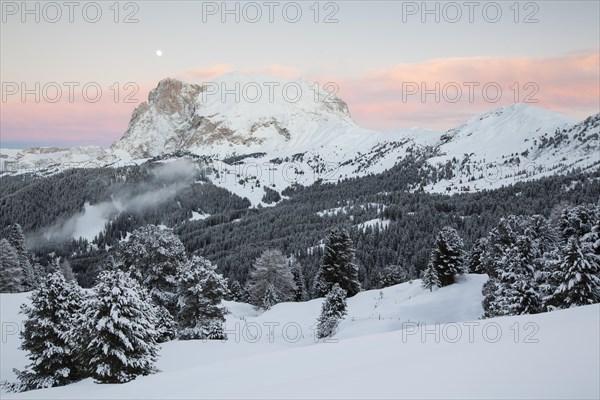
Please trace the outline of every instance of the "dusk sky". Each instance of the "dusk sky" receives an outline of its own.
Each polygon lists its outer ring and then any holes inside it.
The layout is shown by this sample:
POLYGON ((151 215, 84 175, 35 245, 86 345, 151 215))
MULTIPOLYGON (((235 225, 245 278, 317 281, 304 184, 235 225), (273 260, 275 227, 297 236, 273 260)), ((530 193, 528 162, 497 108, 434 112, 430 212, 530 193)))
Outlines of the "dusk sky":
POLYGON ((18 147, 48 145, 68 146, 94 144, 107 146, 121 136, 126 129, 132 110, 162 78, 171 77, 199 84, 229 71, 266 73, 290 79, 302 78, 322 84, 334 81, 339 88, 338 96, 347 102, 354 121, 365 127, 385 131, 412 126, 446 130, 481 112, 518 101, 559 112, 576 120, 600 112, 600 9, 598 1, 524 1, 472 2, 472 9, 462 3, 430 2, 425 6, 433 12, 425 14, 421 2, 378 1, 298 2, 272 2, 271 9, 261 0, 249 6, 246 2, 141 1, 129 2, 77 2, 71 10, 60 1, 53 7, 40 2, 28 2, 24 11, 21 1, 2 1, 1 76, 2 86, 1 147, 18 147), (420 92, 407 97, 406 89, 422 86, 434 90, 437 84, 450 89, 437 102, 433 94, 422 100, 420 92), (85 100, 81 88, 91 83, 103 89, 100 99, 94 103, 85 100), (498 101, 486 100, 481 88, 492 84, 503 91, 498 101), (474 99, 469 99, 469 88, 463 82, 475 82, 474 99), (461 99, 453 103, 456 86, 463 90, 461 99), (124 100, 136 85, 139 89, 130 102, 124 100), (62 89, 62 98, 54 102, 56 86, 62 89), (70 100, 68 82, 74 83, 74 99, 70 100), (224 5, 234 13, 222 14, 224 5), (32 91, 23 97, 22 88, 32 91), (115 87, 121 89, 115 100, 115 87))

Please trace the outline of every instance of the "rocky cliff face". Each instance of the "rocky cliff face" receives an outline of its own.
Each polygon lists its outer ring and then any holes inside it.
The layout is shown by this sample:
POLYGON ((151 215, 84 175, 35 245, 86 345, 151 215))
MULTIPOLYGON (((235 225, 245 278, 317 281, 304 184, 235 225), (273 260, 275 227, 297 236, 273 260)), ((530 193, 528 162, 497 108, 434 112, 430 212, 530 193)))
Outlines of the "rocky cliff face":
POLYGON ((124 152, 135 158, 152 157, 163 153, 184 150, 200 151, 231 146, 244 146, 248 147, 285 142, 300 136, 309 137, 324 124, 354 125, 345 102, 321 88, 304 81, 285 81, 259 76, 240 74, 230 74, 211 82, 207 82, 202 85, 190 84, 169 78, 163 80, 149 93, 148 101, 140 104, 133 113, 127 130, 121 139, 112 145, 112 150, 124 152))

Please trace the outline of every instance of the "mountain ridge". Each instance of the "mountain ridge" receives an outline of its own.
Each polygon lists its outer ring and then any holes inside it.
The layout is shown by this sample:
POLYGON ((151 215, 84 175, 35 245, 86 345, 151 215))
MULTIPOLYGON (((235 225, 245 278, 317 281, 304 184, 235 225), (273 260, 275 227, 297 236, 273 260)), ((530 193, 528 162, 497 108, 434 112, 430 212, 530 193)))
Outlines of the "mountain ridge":
POLYGON ((291 81, 260 75, 230 73, 200 85, 187 83, 173 78, 165 78, 148 94, 148 101, 136 106, 124 135, 107 150, 96 147, 76 147, 68 149, 50 149, 32 148, 21 151, 2 151, 4 173, 34 172, 53 173, 69 167, 89 167, 116 166, 185 153, 194 154, 213 164, 214 175, 231 174, 244 178, 218 184, 259 204, 263 195, 248 189, 264 185, 264 175, 276 174, 266 182, 278 192, 294 184, 309 185, 320 179, 335 180, 385 171, 408 157, 424 157, 434 173, 431 181, 421 183, 422 189, 434 192, 452 192, 496 187, 516 181, 600 165, 600 113, 581 121, 575 121, 560 114, 520 103, 494 108, 444 132, 415 127, 383 132, 362 128, 353 121, 347 103, 318 85, 302 80, 291 81), (6 167, 7 163, 19 166, 15 172, 6 167), (239 160, 233 166, 222 161, 231 159, 239 160), (253 174, 247 168, 264 169, 253 174))

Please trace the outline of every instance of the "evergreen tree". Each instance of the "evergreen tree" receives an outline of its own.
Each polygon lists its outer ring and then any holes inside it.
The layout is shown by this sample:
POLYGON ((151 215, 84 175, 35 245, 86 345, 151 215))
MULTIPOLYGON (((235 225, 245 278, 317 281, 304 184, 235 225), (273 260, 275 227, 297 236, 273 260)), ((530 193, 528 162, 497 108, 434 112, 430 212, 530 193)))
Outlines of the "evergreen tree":
POLYGON ((261 309, 267 310, 271 309, 271 307, 280 302, 278 296, 277 297, 277 292, 273 284, 269 283, 266 288, 262 301, 261 309))
POLYGON ((221 303, 228 292, 226 280, 219 274, 215 272, 215 268, 208 260, 194 256, 190 261, 182 266, 179 271, 178 302, 178 315, 179 339, 226 339, 223 327, 227 311, 221 303))
POLYGON ((574 236, 581 237, 588 233, 592 230, 593 225, 600 217, 600 206, 596 204, 585 204, 570 208, 565 208, 562 213, 558 223, 561 235, 564 242, 567 243, 570 237, 574 236))
POLYGON ((402 266, 396 265, 390 265, 383 268, 379 275, 379 287, 387 287, 396 285, 402 283, 406 282, 408 279, 408 273, 402 266))
POLYGON ((167 309, 163 306, 155 305, 150 297, 146 301, 154 307, 155 321, 155 327, 157 334, 156 339, 157 343, 163 343, 174 339, 177 334, 176 321, 167 309))
POLYGON ((505 253, 504 257, 499 264, 499 272, 496 291, 494 295, 494 301, 490 308, 495 311, 487 312, 493 316, 533 314, 541 311, 541 301, 539 291, 533 276, 533 270, 530 257, 529 242, 528 238, 523 238, 521 245, 509 248, 505 253))
POLYGON ((428 289, 432 291, 434 286, 438 288, 442 286, 436 269, 433 263, 430 263, 424 271, 422 278, 422 284, 423 288, 428 289))
POLYGON ((243 296, 243 290, 238 280, 232 280, 229 284, 229 299, 233 301, 239 302, 243 302, 244 301, 243 296))
POLYGON ((23 289, 26 291, 32 290, 38 287, 42 280, 43 274, 40 273, 33 268, 28 256, 25 244, 25 238, 21 226, 18 224, 12 224, 9 229, 8 240, 17 253, 20 267, 22 270, 23 281, 22 282, 23 289))
POLYGON ((177 313, 177 268, 187 260, 184 246, 171 229, 166 229, 153 225, 147 225, 136 230, 132 233, 127 242, 122 243, 119 252, 120 261, 126 270, 130 272, 132 277, 136 278, 144 288, 148 290, 155 304, 166 308, 174 317, 177 313))
POLYGON ((591 253, 600 263, 600 218, 591 228, 590 232, 583 235, 581 242, 582 251, 586 253, 591 253))
POLYGON ((299 302, 308 300, 308 294, 306 288, 302 267, 300 263, 293 257, 292 257, 290 261, 290 268, 292 272, 295 288, 294 301, 299 302))
POLYGON ((21 312, 27 316, 21 334, 22 341, 21 348, 29 353, 28 357, 31 362, 24 371, 16 371, 20 384, 20 390, 30 390, 64 385, 78 380, 83 377, 82 368, 77 359, 77 347, 76 338, 71 335, 71 329, 80 311, 82 294, 77 285, 67 283, 61 273, 51 273, 47 278, 31 296, 31 306, 21 306, 21 312))
POLYGON ((99 383, 121 383, 129 381, 140 375, 147 375, 156 371, 154 365, 158 351, 157 338, 158 334, 155 328, 156 315, 154 306, 146 301, 147 295, 136 280, 127 273, 119 270, 100 272, 98 284, 94 288, 95 295, 90 297, 84 304, 86 323, 84 328, 90 341, 86 349, 86 356, 92 377, 99 383))
POLYGON ((358 268, 355 262, 355 250, 352 241, 348 232, 342 228, 334 227, 329 232, 325 246, 323 260, 319 271, 315 279, 314 291, 316 296, 324 296, 332 290, 333 286, 337 283, 345 290, 348 296, 353 296, 361 291, 361 287, 358 276, 358 268))
POLYGON ((23 278, 18 256, 16 251, 6 239, 0 239, 0 293, 16 293, 22 291, 22 282, 23 278))
POLYGON ((552 296, 550 303, 560 308, 567 308, 578 306, 593 304, 600 302, 600 279, 598 275, 600 272, 600 262, 591 251, 586 252, 580 247, 579 239, 575 236, 571 236, 566 247, 560 268, 556 272, 558 281, 561 282, 552 296))
POLYGON ((346 291, 342 289, 337 282, 326 296, 322 306, 322 310, 319 318, 318 319, 316 335, 319 339, 329 337, 335 333, 341 319, 347 314, 346 295, 346 291))
POLYGON ((484 297, 482 305, 484 312, 483 318, 491 318, 496 316, 501 315, 496 306, 496 293, 498 289, 498 278, 494 276, 489 278, 487 282, 483 285, 482 289, 482 293, 484 297))
POLYGON ((599 218, 592 230, 592 234, 589 239, 594 239, 589 241, 592 243, 592 249, 594 253, 597 257, 600 257, 600 220, 599 218))
POLYGON ((293 300, 296 289, 292 272, 289 267, 286 257, 279 250, 265 250, 256 261, 251 272, 248 287, 249 287, 250 303, 258 307, 263 307, 265 296, 270 284, 275 297, 279 301, 289 301, 293 300))
POLYGON ((557 244, 557 234, 544 217, 537 215, 528 217, 512 215, 506 218, 501 219, 497 226, 489 234, 487 239, 488 243, 481 257, 484 268, 490 277, 490 281, 483 288, 484 299, 483 304, 485 317, 491 317, 503 315, 514 315, 536 313, 541 311, 543 305, 542 300, 554 291, 550 271, 553 267, 557 244))
MULTIPOLYGON (((436 236, 434 248, 430 258, 431 274, 436 275, 441 287, 455 283, 455 276, 464 272, 464 253, 462 240, 454 229, 450 227, 445 227, 436 236)), ((435 281, 436 277, 432 277, 429 281, 435 281)))
POLYGON ((486 274, 486 268, 484 259, 487 243, 487 238, 479 238, 475 243, 472 248, 467 260, 466 264, 466 268, 469 273, 482 274, 486 274))

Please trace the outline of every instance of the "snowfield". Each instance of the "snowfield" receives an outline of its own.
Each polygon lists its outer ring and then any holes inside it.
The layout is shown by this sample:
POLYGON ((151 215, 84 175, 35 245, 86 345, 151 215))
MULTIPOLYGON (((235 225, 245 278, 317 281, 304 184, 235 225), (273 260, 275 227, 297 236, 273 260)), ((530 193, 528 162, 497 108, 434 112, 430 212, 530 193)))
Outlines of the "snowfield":
MULTIPOLYGON (((299 303, 280 303, 267 312, 258 311, 248 304, 228 302, 227 341, 174 341, 163 344, 157 366, 162 372, 119 385, 99 385, 88 379, 68 386, 16 394, 1 393, 3 399, 95 399, 290 398, 579 398, 599 399, 600 395, 600 304, 535 315, 481 320, 481 287, 487 279, 485 275, 465 275, 457 284, 431 292, 422 289, 419 280, 379 290, 366 291, 348 299, 348 314, 333 339, 316 342, 313 329, 321 308, 322 299, 299 303)), ((27 361, 24 353, 18 349, 20 341, 16 332, 21 323, 18 306, 26 301, 28 294, 0 294, 2 327, 0 379, 14 380, 13 367, 22 368, 27 361)))

